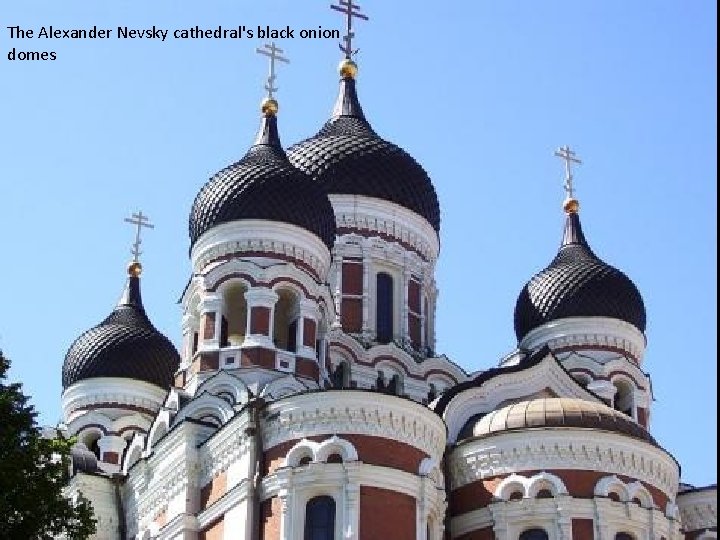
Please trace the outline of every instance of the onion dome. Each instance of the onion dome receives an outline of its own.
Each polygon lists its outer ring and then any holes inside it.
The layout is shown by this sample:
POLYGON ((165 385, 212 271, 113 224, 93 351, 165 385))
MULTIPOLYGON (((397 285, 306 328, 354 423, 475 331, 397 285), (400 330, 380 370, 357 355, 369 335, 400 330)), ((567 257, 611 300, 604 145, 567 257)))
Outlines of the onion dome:
POLYGON ((262 106, 263 116, 258 134, 254 144, 242 159, 216 173, 203 187, 195 198, 189 218, 189 230, 191 246, 207 231, 220 224, 247 219, 267 220, 288 223, 305 229, 317 236, 332 250, 335 238, 335 219, 332 207, 324 191, 307 175, 292 165, 281 146, 276 120, 277 102, 273 99, 265 99, 262 106))
POLYGON ((331 117, 316 135, 289 148, 288 157, 293 164, 309 174, 330 194, 360 195, 389 201, 404 207, 418 214, 428 221, 437 232, 440 228, 440 211, 436 193, 428 174, 408 153, 396 145, 383 139, 376 134, 365 117, 357 96, 355 81, 357 67, 352 61, 345 59, 340 66, 341 81, 339 95, 331 117))
POLYGON ((139 380, 164 388, 169 388, 180 362, 179 354, 171 342, 153 326, 146 314, 141 300, 140 279, 141 267, 139 262, 132 262, 128 268, 129 278, 118 304, 106 319, 77 338, 68 351, 65 358, 62 373, 62 383, 64 389, 82 380, 101 377, 115 377, 139 380))
POLYGON ((645 428, 633 421, 630 417, 603 404, 572 398, 540 398, 512 404, 483 416, 472 427, 472 435, 476 437, 486 437, 506 432, 539 428, 581 428, 618 433, 656 445, 658 444, 645 428))
POLYGON ((564 203, 567 214, 563 239, 557 254, 548 267, 537 274, 522 289, 515 306, 514 323, 517 338, 520 342, 530 331, 554 320, 571 317, 607 317, 624 321, 636 327, 642 333, 646 327, 646 313, 643 300, 636 286, 624 273, 603 261, 594 254, 584 236, 578 212, 579 205, 575 199, 569 199, 564 203))

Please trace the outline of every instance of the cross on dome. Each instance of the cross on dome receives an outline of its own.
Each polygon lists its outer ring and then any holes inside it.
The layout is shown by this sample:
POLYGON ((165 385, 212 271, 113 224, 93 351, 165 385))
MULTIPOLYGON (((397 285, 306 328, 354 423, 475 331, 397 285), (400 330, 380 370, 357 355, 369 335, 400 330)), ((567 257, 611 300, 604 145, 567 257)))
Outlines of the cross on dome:
POLYGON ((125 222, 132 224, 136 226, 136 232, 135 241, 131 250, 131 254, 133 255, 133 262, 139 262, 139 256, 143 253, 140 251, 141 239, 141 231, 143 227, 152 229, 155 226, 149 222, 149 217, 143 214, 141 210, 136 213, 132 213, 130 218, 124 218, 125 222))
POLYGON ((354 18, 361 19, 366 21, 370 19, 360 12, 362 8, 357 4, 353 3, 353 0, 339 0, 338 5, 331 5, 330 8, 339 12, 346 16, 346 35, 342 38, 346 45, 340 44, 339 45, 340 50, 344 53, 346 58, 349 59, 358 52, 359 49, 352 50, 352 40, 355 36, 353 31, 352 22, 354 18))
POLYGON ((269 57, 269 74, 264 88, 268 91, 268 99, 274 99, 273 93, 279 89, 273 85, 276 79, 275 68, 275 62, 277 61, 285 63, 290 63, 289 59, 282 56, 283 50, 275 45, 275 41, 256 49, 257 53, 269 57))
POLYGON ((576 157, 576 153, 569 148, 568 144, 557 149, 554 154, 555 156, 559 157, 565 161, 565 179, 564 188, 567 194, 567 199, 574 199, 574 192, 572 168, 571 169, 573 163, 581 165, 582 161, 576 157))

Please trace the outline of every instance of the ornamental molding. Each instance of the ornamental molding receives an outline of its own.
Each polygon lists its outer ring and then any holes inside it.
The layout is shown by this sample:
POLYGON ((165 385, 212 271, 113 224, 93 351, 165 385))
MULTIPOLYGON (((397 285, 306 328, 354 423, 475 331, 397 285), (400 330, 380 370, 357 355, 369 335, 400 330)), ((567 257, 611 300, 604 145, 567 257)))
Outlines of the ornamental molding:
POLYGON ((717 491, 715 487, 711 489, 694 491, 687 493, 680 493, 677 498, 677 505, 679 509, 684 531, 689 532, 717 527, 717 491))
POLYGON ((220 224, 205 232, 193 245, 190 256, 194 273, 201 273, 210 262, 220 258, 236 254, 241 257, 243 251, 255 254, 259 252, 266 253, 269 258, 279 255, 297 260, 309 265, 321 280, 325 277, 331 261, 329 249, 318 237, 302 228, 292 224, 262 220, 251 220, 247 219, 220 224))
POLYGON ((354 232, 348 232, 338 235, 333 251, 333 262, 331 267, 335 267, 340 262, 350 262, 342 259, 350 259, 359 264, 368 261, 368 268, 376 266, 392 267, 398 270, 400 274, 407 274, 415 276, 430 296, 435 292, 434 271, 435 263, 424 259, 418 253, 401 244, 376 236, 363 236, 354 232))
POLYGON ((523 401, 523 398, 530 398, 548 389, 557 396, 580 399, 596 403, 602 403, 597 397, 580 386, 550 354, 538 363, 520 371, 501 373, 485 381, 482 385, 470 388, 457 394, 449 401, 443 415, 448 427, 448 438, 451 443, 457 441, 460 431, 473 416, 482 413, 488 413, 499 408, 505 403, 516 401, 523 401))
POLYGON ((269 404, 262 428, 263 444, 266 450, 288 441, 298 440, 317 435, 339 435, 354 434, 385 438, 414 446, 432 457, 441 458, 446 443, 445 426, 440 418, 428 409, 412 401, 388 395, 352 390, 317 392, 285 398, 269 404))
POLYGON ((330 194, 329 198, 334 210, 338 229, 349 228, 364 231, 374 232, 392 237, 410 246, 431 261, 437 261, 440 247, 438 235, 429 222, 414 212, 399 205, 388 201, 360 195, 338 194, 330 194))
POLYGON ((61 400, 64 420, 67 425, 72 422, 80 415, 96 406, 100 408, 111 408, 115 405, 121 407, 129 407, 140 409, 140 413, 147 411, 156 413, 164 401, 168 391, 146 382, 132 379, 113 377, 98 377, 79 381, 69 387, 63 392, 61 400))
MULTIPOLYGON (((605 317, 570 317, 552 321, 532 330, 524 337, 519 345, 521 349, 535 350, 547 345, 552 349, 576 348, 581 351, 584 346, 591 350, 598 348, 616 352, 610 358, 617 357, 619 353, 625 352, 635 362, 640 365, 642 361, 646 345, 646 340, 644 334, 627 322, 605 317)), ((603 355, 598 354, 598 361, 603 361, 603 355)))
POLYGON ((596 430, 566 428, 554 429, 545 428, 502 433, 462 443, 453 450, 449 458, 449 467, 452 490, 488 478, 533 470, 583 470, 604 472, 610 475, 622 475, 652 485, 664 493, 671 501, 675 500, 679 478, 679 468, 672 456, 662 449, 640 440, 618 434, 596 430))
POLYGON ((635 504, 617 502, 606 499, 582 499, 564 495, 549 499, 523 499, 518 501, 496 502, 484 508, 471 511, 452 518, 450 522, 451 538, 457 538, 481 529, 489 528, 494 531, 495 537, 503 539, 518 538, 521 532, 530 528, 537 527, 545 529, 552 540, 573 540, 572 531, 572 519, 585 519, 592 520, 594 524, 594 539, 599 540, 613 540, 618 532, 627 532, 633 534, 635 538, 658 540, 662 538, 678 540, 682 538, 678 522, 663 515, 660 510, 643 508, 635 504))

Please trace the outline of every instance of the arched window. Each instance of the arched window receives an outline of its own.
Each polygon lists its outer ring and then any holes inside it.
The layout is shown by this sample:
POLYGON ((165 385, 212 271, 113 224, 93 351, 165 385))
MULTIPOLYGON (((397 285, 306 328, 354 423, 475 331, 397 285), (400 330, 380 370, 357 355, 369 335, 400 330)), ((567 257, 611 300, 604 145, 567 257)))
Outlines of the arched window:
POLYGON ((81 439, 89 451, 93 453, 99 461, 100 458, 100 449, 98 444, 99 440, 102 436, 101 431, 93 430, 83 435, 81 439))
POLYGON ((292 290, 286 289, 277 290, 278 300, 275 305, 273 329, 274 342, 277 348, 289 351, 295 352, 297 348, 297 322, 299 314, 299 300, 296 294, 292 290))
POLYGON ((549 540, 548 533, 544 529, 538 528, 534 528, 525 531, 520 534, 519 540, 549 540))
POLYGON ((388 343, 392 341, 393 337, 393 279, 388 273, 378 273, 376 280, 376 337, 378 342, 383 343, 388 343))
POLYGON ((614 408, 619 411, 633 418, 634 418, 634 388, 631 383, 623 379, 612 381, 616 389, 616 393, 614 399, 614 408))
POLYGON ((333 498, 329 496, 318 496, 309 500, 306 506, 306 510, 304 540, 334 540, 335 534, 335 502, 333 498))
POLYGON ((635 540, 634 538, 631 534, 624 532, 620 532, 615 535, 615 540, 635 540))
POLYGON ((221 346, 241 346, 245 337, 247 322, 247 303, 245 297, 246 288, 240 283, 233 283, 226 288, 223 295, 223 318, 221 322, 221 346))

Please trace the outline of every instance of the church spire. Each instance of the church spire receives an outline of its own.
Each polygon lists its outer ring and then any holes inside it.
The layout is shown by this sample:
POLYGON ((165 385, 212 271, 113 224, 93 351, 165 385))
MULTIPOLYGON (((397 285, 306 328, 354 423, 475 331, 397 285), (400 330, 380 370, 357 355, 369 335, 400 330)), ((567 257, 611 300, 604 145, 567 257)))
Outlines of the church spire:
POLYGON ((280 141, 276 116, 280 106, 274 97, 274 93, 279 89, 275 86, 276 75, 275 70, 276 62, 289 63, 289 60, 281 55, 285 52, 272 42, 266 44, 261 48, 257 48, 256 52, 264 56, 268 57, 269 71, 267 80, 264 87, 268 94, 261 103, 261 111, 263 115, 254 146, 270 146, 278 149, 282 148, 280 141))

